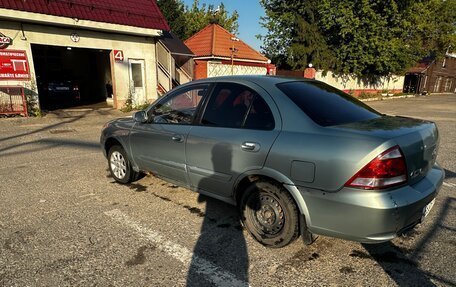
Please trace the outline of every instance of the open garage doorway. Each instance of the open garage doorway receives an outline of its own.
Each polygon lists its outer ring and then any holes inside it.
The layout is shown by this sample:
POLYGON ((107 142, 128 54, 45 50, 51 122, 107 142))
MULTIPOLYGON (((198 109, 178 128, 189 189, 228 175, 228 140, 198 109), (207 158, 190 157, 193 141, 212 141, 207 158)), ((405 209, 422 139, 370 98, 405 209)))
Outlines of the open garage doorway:
POLYGON ((32 53, 35 69, 39 97, 40 107, 43 110, 50 110, 102 103, 105 105, 107 97, 112 97, 112 82, 110 60, 110 50, 91 49, 83 48, 66 47, 43 45, 32 44, 32 53))

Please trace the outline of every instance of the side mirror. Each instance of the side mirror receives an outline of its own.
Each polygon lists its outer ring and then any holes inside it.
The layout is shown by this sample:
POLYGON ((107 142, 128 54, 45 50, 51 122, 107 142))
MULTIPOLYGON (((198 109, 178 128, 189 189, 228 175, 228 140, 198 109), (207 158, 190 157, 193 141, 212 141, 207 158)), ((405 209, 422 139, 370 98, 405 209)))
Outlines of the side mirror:
POLYGON ((133 117, 135 121, 136 122, 140 123, 144 123, 147 122, 148 118, 147 113, 144 111, 139 111, 134 113, 133 117))

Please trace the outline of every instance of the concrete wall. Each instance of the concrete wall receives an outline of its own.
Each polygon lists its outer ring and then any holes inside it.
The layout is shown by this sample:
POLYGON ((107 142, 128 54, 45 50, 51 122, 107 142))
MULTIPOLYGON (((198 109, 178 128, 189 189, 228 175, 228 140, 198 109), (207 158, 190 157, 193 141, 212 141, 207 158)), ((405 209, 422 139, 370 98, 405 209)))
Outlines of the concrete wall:
MULTIPOLYGON (((380 91, 387 90, 391 93, 397 93, 402 92, 404 83, 405 76, 397 76, 378 78, 376 84, 367 84, 360 80, 356 78, 347 76, 345 77, 337 77, 331 72, 327 72, 326 76, 322 71, 317 71, 314 79, 324 82, 341 90, 352 93, 356 96, 363 92, 368 93, 376 93, 380 91)), ((304 71, 298 71, 278 70, 277 75, 289 76, 294 77, 304 77, 304 71)))
POLYGON ((263 65, 251 65, 248 63, 234 62, 232 66, 231 63, 215 62, 209 61, 207 64, 207 77, 225 76, 234 75, 266 75, 268 69, 263 65))
POLYGON ((352 91, 356 93, 362 91, 370 93, 385 90, 396 92, 401 92, 403 88, 404 82, 404 76, 393 76, 389 78, 386 77, 378 78, 376 84, 367 84, 354 77, 337 77, 331 72, 329 72, 325 75, 323 75, 322 71, 317 71, 315 78, 317 80, 324 82, 341 90, 348 91, 352 91))
MULTIPOLYGON (((231 75, 231 60, 218 59, 210 60, 204 59, 195 60, 194 73, 194 80, 217 76, 222 76, 231 75)), ((264 63, 250 62, 248 60, 244 61, 239 61, 235 60, 233 63, 233 75, 266 75, 268 70, 268 64, 264 63)))
POLYGON ((128 59, 143 59, 145 62, 145 91, 147 101, 152 101, 157 98, 157 79, 155 43, 155 39, 151 37, 134 36, 88 30, 56 27, 52 26, 33 24, 22 24, 22 30, 20 22, 6 21, 0 21, 0 32, 13 39, 13 45, 9 46, 6 50, 25 50, 27 54, 32 78, 32 80, 27 82, 21 81, 0 81, 0 85, 29 85, 36 83, 35 74, 35 69, 32 56, 31 44, 36 44, 58 46, 111 50, 122 50, 124 54, 124 61, 120 63, 114 62, 112 52, 111 55, 111 70, 113 82, 114 98, 114 104, 116 108, 121 108, 124 104, 129 94, 130 87, 128 59), (69 36, 73 33, 77 33, 80 37, 79 42, 73 42, 69 36), (23 30, 25 38, 21 35, 23 30))

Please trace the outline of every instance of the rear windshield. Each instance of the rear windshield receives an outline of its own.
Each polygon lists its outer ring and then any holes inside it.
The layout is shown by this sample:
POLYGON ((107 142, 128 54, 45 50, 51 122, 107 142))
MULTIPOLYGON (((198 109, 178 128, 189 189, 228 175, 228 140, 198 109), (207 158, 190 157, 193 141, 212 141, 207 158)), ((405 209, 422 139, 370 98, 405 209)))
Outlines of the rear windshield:
POLYGON ((341 91, 324 83, 320 82, 293 81, 276 85, 284 93, 305 113, 315 122, 322 126, 329 126, 367 120, 377 118, 381 116, 381 114, 360 101, 341 91))

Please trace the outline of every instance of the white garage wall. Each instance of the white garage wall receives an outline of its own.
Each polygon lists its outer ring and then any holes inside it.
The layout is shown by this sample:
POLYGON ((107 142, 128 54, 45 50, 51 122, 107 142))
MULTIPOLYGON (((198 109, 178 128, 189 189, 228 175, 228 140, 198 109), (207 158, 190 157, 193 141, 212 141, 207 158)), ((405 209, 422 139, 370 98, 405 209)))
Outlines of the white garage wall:
POLYGON ((121 108, 124 104, 128 97, 130 89, 130 85, 128 63, 128 59, 141 59, 145 60, 145 79, 146 95, 147 101, 154 101, 157 97, 157 79, 155 51, 155 39, 151 37, 134 36, 77 29, 55 27, 32 24, 23 24, 23 29, 25 38, 21 40, 22 32, 21 26, 19 22, 5 21, 0 21, 0 32, 13 39, 13 44, 6 49, 13 50, 25 50, 27 54, 31 72, 32 80, 27 82, 21 81, 0 81, 0 85, 4 86, 9 85, 29 85, 36 83, 35 74, 35 69, 32 56, 31 44, 35 44, 81 48, 112 50, 122 50, 125 58, 122 63, 118 63, 111 60, 111 69, 113 81, 114 97, 114 101, 117 102, 117 108, 121 108), (79 42, 73 42, 69 36, 73 33, 77 33, 80 38, 79 42))

